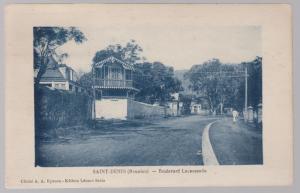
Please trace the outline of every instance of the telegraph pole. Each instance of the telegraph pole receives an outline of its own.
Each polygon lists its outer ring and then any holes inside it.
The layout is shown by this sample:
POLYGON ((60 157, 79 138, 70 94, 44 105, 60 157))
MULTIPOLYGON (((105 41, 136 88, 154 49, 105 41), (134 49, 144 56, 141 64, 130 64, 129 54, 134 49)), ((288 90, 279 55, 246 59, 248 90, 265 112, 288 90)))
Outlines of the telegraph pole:
POLYGON ((247 122, 248 120, 248 115, 247 111, 248 105, 248 78, 247 69, 247 65, 246 63, 245 70, 245 99, 244 110, 243 114, 244 112, 244 121, 247 122))
POLYGON ((95 120, 96 118, 96 110, 95 107, 96 109, 95 99, 96 101, 95 97, 96 98, 95 94, 96 96, 95 91, 95 73, 94 66, 92 66, 92 73, 93 85, 92 89, 93 87, 93 106, 92 119, 95 120))
POLYGON ((247 69, 247 65, 245 68, 245 110, 247 110, 247 109, 248 103, 247 105, 248 97, 248 83, 247 76, 248 78, 247 69))
POLYGON ((247 121, 246 115, 248 104, 248 79, 247 64, 245 64, 245 69, 242 71, 232 72, 228 71, 224 71, 220 72, 221 71, 215 71, 199 72, 196 74, 206 75, 207 77, 219 75, 221 76, 219 77, 232 78, 245 78, 245 86, 244 109, 244 120, 247 121), (222 74, 224 74, 225 75, 220 75, 222 74))

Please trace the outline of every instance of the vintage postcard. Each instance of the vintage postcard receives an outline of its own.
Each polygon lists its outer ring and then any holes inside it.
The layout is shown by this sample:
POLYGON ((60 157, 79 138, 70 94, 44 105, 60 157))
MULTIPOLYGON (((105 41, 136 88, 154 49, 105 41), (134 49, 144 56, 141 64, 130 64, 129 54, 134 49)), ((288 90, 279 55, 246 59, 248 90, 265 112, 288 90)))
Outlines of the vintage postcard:
POLYGON ((291 185, 293 180, 292 69, 292 44, 291 7, 283 4, 260 5, 140 4, 42 4, 12 5, 5 6, 5 105, 6 109, 5 148, 6 187, 11 188, 74 188, 97 187, 181 187, 204 186, 267 186, 291 185))

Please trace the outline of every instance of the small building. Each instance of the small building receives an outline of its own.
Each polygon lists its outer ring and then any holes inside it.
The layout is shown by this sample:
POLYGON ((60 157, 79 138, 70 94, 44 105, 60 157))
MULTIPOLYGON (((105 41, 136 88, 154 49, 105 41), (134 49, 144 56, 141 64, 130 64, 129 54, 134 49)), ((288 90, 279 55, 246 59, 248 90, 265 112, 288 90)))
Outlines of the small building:
POLYGON ((191 114, 198 115, 205 115, 205 116, 210 114, 210 110, 206 109, 204 109, 202 104, 198 102, 192 101, 190 106, 191 114))
POLYGON ((178 101, 169 101, 168 103, 167 101, 168 111, 169 116, 178 116, 182 115, 182 111, 183 103, 178 101))
POLYGON ((179 116, 183 113, 182 112, 183 103, 179 101, 179 93, 173 93, 172 95, 171 93, 172 100, 168 102, 167 101, 168 110, 168 114, 171 116, 179 116))
POLYGON ((200 114, 202 111, 202 105, 193 101, 192 101, 190 106, 191 114, 200 114))
POLYGON ((124 62, 112 56, 111 56, 93 65, 93 79, 94 105, 94 118, 99 119, 127 119, 133 111, 129 109, 134 105, 132 105, 135 95, 138 91, 138 89, 134 87, 133 76, 135 71, 133 65, 124 62))
MULTIPOLYGON (((55 89, 65 90, 78 93, 79 92, 85 92, 85 89, 78 84, 77 81, 78 80, 76 72, 70 67, 64 64, 58 64, 56 60, 52 57, 49 57, 49 60, 48 67, 45 72, 42 76, 39 84, 42 85, 46 86, 50 88, 55 89)), ((35 76, 37 75, 38 71, 39 70, 35 70, 35 76)))

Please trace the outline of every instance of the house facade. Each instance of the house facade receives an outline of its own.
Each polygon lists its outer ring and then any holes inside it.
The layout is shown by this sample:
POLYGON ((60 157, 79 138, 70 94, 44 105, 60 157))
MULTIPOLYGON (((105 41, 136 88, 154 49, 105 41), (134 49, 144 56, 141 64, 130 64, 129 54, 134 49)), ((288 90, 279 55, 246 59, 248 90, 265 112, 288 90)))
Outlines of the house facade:
MULTIPOLYGON (((48 67, 45 72, 42 76, 39 84, 42 85, 46 86, 52 89, 66 90, 67 91, 79 93, 81 92, 85 92, 85 89, 80 86, 77 82, 78 79, 77 74, 72 68, 64 64, 58 64, 54 58, 50 56, 49 60, 48 67)), ((36 69, 35 72, 35 76, 36 76, 38 72, 36 69)))
POLYGON ((200 114, 201 110, 202 110, 201 106, 202 105, 197 103, 193 101, 192 100, 190 108, 191 112, 191 114, 200 114))
POLYGON ((183 102, 180 102, 179 97, 179 93, 175 93, 171 94, 171 96, 172 100, 167 102, 168 111, 168 115, 171 116, 178 116, 182 115, 182 112, 183 102))
POLYGON ((94 111, 93 109, 95 119, 126 119, 134 115, 129 115, 136 110, 132 109, 133 104, 135 95, 138 91, 138 89, 134 87, 133 76, 135 71, 133 65, 124 62, 112 56, 111 56, 93 65, 93 81, 94 103, 94 111))

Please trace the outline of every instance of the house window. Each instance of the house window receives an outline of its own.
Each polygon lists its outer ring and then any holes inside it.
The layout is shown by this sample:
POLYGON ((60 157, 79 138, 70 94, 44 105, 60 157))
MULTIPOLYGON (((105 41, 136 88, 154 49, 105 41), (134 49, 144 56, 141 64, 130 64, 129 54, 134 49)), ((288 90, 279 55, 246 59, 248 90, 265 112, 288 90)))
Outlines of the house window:
POLYGON ((132 74, 130 70, 126 70, 126 80, 132 80, 132 74))
POLYGON ((109 67, 105 66, 103 68, 103 78, 107 79, 108 77, 108 68, 109 67))
POLYGON ((103 79, 104 75, 103 74, 104 68, 95 68, 95 74, 96 78, 98 78, 103 79))
POLYGON ((54 87, 57 88, 59 88, 59 84, 56 83, 54 87))
POLYGON ((113 67, 115 68, 111 68, 110 71, 110 79, 115 80, 122 80, 122 69, 120 68, 113 67))

